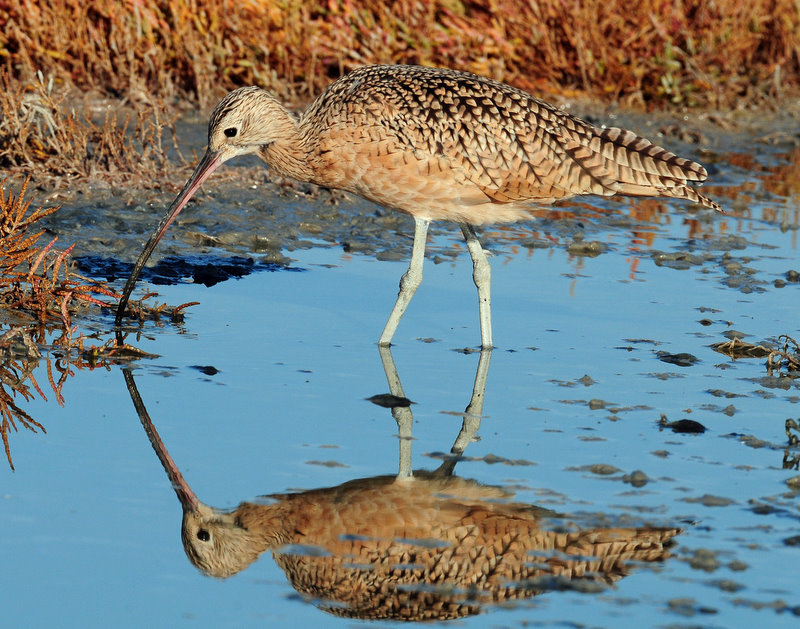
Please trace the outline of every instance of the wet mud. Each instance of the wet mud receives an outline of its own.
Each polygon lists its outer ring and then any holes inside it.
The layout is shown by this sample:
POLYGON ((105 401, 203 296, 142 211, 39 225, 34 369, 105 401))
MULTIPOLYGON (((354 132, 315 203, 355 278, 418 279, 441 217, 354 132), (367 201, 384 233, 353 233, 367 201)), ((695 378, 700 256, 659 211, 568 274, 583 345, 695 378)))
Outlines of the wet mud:
MULTIPOLYGON (((727 215, 720 221, 710 212, 681 204, 681 229, 675 230, 666 203, 661 199, 591 198, 567 201, 532 211, 532 221, 483 228, 479 233, 485 247, 496 252, 560 248, 576 258, 591 258, 624 248, 632 256, 652 259, 655 264, 678 270, 694 269, 711 275, 726 286, 746 294, 797 283, 798 270, 789 267, 765 276, 751 266, 756 251, 768 257, 772 246, 758 237, 770 226, 797 233, 798 209, 790 203, 800 192, 800 135, 795 130, 800 123, 792 110, 767 116, 746 112, 723 115, 694 115, 678 119, 667 114, 635 114, 587 109, 576 112, 594 123, 624 126, 707 166, 710 178, 702 189, 720 202, 727 215), (668 230, 676 243, 667 251, 649 246, 659 232, 668 230)), ((414 222, 406 215, 374 205, 352 195, 275 177, 254 158, 243 158, 226 165, 207 182, 153 254, 159 269, 145 272, 158 284, 185 278, 206 284, 260 270, 292 269, 292 251, 322 246, 340 248, 343 252, 392 261, 408 259, 414 222), (220 269, 218 276, 209 268, 203 270, 204 260, 220 269)), ((137 190, 108 187, 61 192, 52 200, 64 205, 45 225, 64 242, 76 244, 75 255, 82 271, 108 280, 125 275, 125 262, 134 261, 151 230, 184 181, 178 176, 173 190, 137 190)), ((455 226, 447 223, 433 223, 427 256, 435 263, 453 259, 462 250, 459 245, 436 246, 436 236, 454 234, 455 226)), ((181 125, 185 155, 202 154, 206 123, 197 121, 181 125)), ((191 164, 177 171, 189 174, 191 164)))

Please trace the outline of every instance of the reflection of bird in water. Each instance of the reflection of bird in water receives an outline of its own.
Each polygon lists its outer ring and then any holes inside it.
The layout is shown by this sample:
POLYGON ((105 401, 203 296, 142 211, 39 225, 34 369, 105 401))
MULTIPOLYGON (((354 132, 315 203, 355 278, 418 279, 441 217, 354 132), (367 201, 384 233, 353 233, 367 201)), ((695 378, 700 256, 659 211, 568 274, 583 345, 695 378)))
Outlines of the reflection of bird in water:
MULTIPOLYGON (((182 541, 189 560, 208 576, 228 577, 244 569, 269 549, 295 589, 332 614, 355 617, 418 620, 448 619, 478 613, 484 605, 529 597, 545 591, 587 584, 610 584, 628 574, 627 561, 642 562, 664 560, 670 541, 680 531, 674 528, 622 527, 582 528, 551 511, 532 505, 509 502, 509 491, 452 476, 453 466, 478 427, 489 352, 483 351, 473 396, 451 456, 436 472, 410 472, 410 462, 401 460, 401 475, 359 479, 335 487, 270 497, 270 502, 244 502, 232 511, 222 511, 201 503, 178 470, 152 424, 129 372, 124 374, 142 422, 183 506, 182 541)), ((383 353, 392 390, 394 363, 383 353)), ((397 421, 413 421, 409 413, 397 421)))
POLYGON ((547 530, 556 514, 534 506, 509 503, 505 491, 454 477, 416 474, 413 478, 397 481, 394 476, 359 479, 331 488, 273 497, 278 501, 271 505, 243 503, 227 514, 201 504, 184 511, 182 538, 188 558, 207 575, 226 577, 243 569, 268 549, 297 591, 315 599, 325 610, 341 615, 368 618, 446 619, 477 613, 482 605, 529 597, 556 587, 568 587, 571 579, 611 584, 629 573, 625 561, 655 561, 665 559, 665 545, 678 532, 674 529, 630 528, 581 529, 562 524, 565 529, 547 530))
POLYGON ((482 348, 492 347, 490 312, 490 267, 472 226, 530 218, 531 206, 579 195, 612 195, 663 196, 690 200, 712 209, 720 207, 690 186, 706 179, 706 170, 698 163, 679 157, 624 129, 595 127, 509 85, 467 73, 414 66, 366 66, 335 81, 297 121, 271 94, 256 87, 239 88, 226 96, 213 111, 209 124, 208 151, 157 227, 135 265, 119 303, 116 322, 119 326, 138 274, 165 231, 205 179, 222 163, 237 155, 256 153, 277 173, 323 186, 353 192, 381 205, 411 214, 416 219, 411 263, 401 282, 398 297, 379 342, 388 345, 421 279, 427 231, 430 220, 451 220, 460 224, 474 267, 473 278, 478 290, 482 348))

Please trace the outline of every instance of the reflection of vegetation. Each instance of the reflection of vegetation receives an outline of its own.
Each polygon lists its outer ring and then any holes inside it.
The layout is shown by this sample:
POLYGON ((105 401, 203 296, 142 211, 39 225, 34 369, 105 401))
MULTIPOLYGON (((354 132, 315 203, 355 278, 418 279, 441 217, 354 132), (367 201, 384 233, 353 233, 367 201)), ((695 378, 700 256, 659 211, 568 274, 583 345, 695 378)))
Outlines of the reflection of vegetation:
MULTIPOLYGON (((48 398, 34 374, 44 360, 46 367, 46 377, 56 401, 63 406, 64 400, 62 389, 68 378, 74 374, 73 367, 82 368, 93 367, 76 352, 68 352, 61 358, 42 357, 38 347, 44 340, 47 333, 44 327, 39 327, 33 334, 25 327, 13 327, 0 336, 0 414, 2 420, 0 431, 7 459, 12 470, 14 469, 10 449, 8 434, 10 430, 18 431, 18 425, 33 432, 46 432, 44 426, 21 407, 20 402, 27 402, 38 396, 47 402, 48 398)), ((69 340, 63 335, 52 344, 64 346, 69 345, 69 340)))
MULTIPOLYGON (((34 419, 14 401, 17 394, 26 401, 34 397, 31 387, 45 399, 38 384, 32 374, 40 356, 38 350, 26 332, 20 328, 13 328, 0 337, 0 413, 2 420, 0 431, 5 451, 10 467, 14 470, 8 438, 9 429, 17 430, 17 423, 34 433, 38 430, 45 432, 44 427, 34 419), (28 353, 27 357, 16 359, 12 356, 16 353, 12 345, 15 341, 28 353)), ((60 402, 60 385, 54 384, 54 391, 60 402)), ((48 359, 48 373, 52 373, 48 359)))

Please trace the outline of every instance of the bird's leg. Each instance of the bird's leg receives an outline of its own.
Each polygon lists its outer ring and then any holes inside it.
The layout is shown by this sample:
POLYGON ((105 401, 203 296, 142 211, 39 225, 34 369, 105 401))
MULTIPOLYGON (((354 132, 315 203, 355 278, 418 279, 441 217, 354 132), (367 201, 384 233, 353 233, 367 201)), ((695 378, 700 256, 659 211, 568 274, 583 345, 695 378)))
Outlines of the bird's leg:
MULTIPOLYGON (((409 406, 395 406, 390 410, 398 426, 399 450, 399 464, 397 480, 406 480, 412 478, 412 438, 413 414, 409 406)), ((379 346, 379 352, 391 394, 397 397, 406 397, 389 346, 379 346)))
POLYGON ((455 466, 462 457, 467 446, 471 443, 480 427, 483 414, 483 408, 486 385, 492 351, 491 349, 485 349, 480 352, 480 357, 475 377, 472 395, 463 415, 462 427, 450 451, 451 456, 447 458, 434 473, 435 476, 453 476, 455 466))
POLYGON ((415 231, 411 259, 408 269, 400 281, 400 289, 395 304, 379 340, 379 346, 389 346, 401 319, 406 309, 422 280, 424 256, 428 228, 430 221, 426 219, 415 218, 415 231))
POLYGON ((491 268, 485 253, 471 225, 462 222, 461 227, 473 264, 473 279, 478 291, 481 338, 481 346, 483 350, 492 348, 491 309, 491 299, 490 295, 491 283, 491 268))

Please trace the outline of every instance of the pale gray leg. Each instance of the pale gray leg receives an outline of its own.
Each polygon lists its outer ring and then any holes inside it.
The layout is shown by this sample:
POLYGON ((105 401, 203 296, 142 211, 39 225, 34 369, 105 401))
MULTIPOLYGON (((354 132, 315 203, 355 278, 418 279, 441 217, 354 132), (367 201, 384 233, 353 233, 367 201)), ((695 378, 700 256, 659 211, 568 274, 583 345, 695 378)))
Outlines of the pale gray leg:
POLYGON ((461 227, 473 264, 473 279, 478 291, 481 338, 481 349, 489 349, 493 348, 491 322, 491 299, 490 295, 491 283, 491 270, 490 265, 472 226, 462 222, 461 227))
POLYGON ((483 408, 485 392, 492 350, 481 350, 473 388, 472 396, 463 416, 462 427, 451 449, 451 454, 433 474, 443 476, 449 476, 453 474, 456 463, 460 460, 466 448, 473 440, 480 426, 483 415, 483 408))
MULTIPOLYGON (((404 480, 412 477, 412 439, 413 415, 410 407, 393 407, 391 412, 398 426, 399 452, 399 466, 397 480, 404 480)), ((391 394, 398 397, 406 397, 389 346, 379 346, 379 352, 391 394)))
POLYGON ((400 281, 400 288, 396 302, 379 340, 379 346, 389 346, 394 334, 406 309, 422 280, 424 257, 429 220, 416 217, 414 239, 410 264, 408 269, 400 281))

